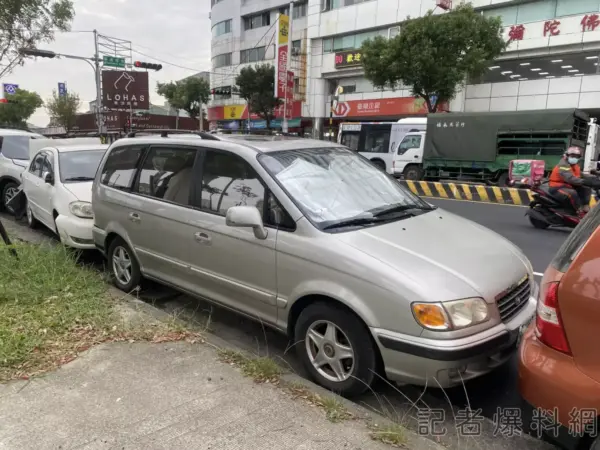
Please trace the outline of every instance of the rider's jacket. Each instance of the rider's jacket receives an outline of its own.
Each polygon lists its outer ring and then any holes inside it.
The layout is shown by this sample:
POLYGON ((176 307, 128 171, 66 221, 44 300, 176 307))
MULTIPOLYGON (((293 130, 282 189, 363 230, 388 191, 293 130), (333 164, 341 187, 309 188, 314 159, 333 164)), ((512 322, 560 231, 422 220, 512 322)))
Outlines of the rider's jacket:
POLYGON ((563 157, 558 164, 553 169, 549 178, 549 186, 557 188, 564 187, 577 187, 583 185, 583 180, 581 177, 581 170, 579 165, 571 165, 563 157))

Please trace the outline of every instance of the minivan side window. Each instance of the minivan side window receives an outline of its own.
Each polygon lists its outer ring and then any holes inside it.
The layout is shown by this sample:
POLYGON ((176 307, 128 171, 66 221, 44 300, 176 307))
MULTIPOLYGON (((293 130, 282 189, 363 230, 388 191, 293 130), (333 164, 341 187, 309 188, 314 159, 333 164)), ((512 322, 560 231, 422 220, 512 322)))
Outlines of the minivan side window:
POLYGON ((233 206, 256 206, 262 213, 265 195, 265 189, 256 173, 249 164, 240 157, 231 153, 207 150, 204 158, 201 190, 200 209, 224 216, 229 208, 233 206))
POLYGON ((140 170, 138 181, 134 189, 135 192, 182 205, 186 206, 190 205, 190 197, 193 178, 193 167, 197 152, 197 148, 189 147, 151 147, 140 170))
POLYGON ((102 170, 100 182, 107 186, 122 190, 129 190, 135 175, 138 162, 145 146, 137 146, 125 146, 116 148, 110 151, 102 170))

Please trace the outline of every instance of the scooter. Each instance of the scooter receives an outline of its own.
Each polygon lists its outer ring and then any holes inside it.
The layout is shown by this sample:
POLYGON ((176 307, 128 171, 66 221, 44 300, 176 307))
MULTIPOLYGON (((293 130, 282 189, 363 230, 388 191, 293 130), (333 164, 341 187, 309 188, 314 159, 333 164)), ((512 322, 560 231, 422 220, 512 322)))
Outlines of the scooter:
MULTIPOLYGON (((550 227, 563 227, 574 228, 579 224, 582 219, 571 205, 560 202, 549 193, 549 186, 546 184, 537 184, 530 187, 533 195, 533 199, 526 214, 529 218, 530 222, 535 228, 542 229, 546 229, 550 227)), ((592 187, 595 199, 598 202, 600 198, 600 180, 590 180, 588 186, 592 187)))

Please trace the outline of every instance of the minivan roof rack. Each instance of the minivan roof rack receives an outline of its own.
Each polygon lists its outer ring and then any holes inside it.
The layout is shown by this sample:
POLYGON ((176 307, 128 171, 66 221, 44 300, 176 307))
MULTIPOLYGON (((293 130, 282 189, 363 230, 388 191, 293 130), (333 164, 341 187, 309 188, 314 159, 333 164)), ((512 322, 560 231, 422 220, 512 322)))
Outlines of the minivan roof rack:
POLYGON ((130 138, 136 137, 137 133, 144 134, 160 134, 161 137, 167 137, 171 134, 184 134, 197 135, 206 140, 221 140, 212 134, 206 132, 189 130, 171 129, 156 129, 154 130, 146 130, 132 131, 127 134, 127 137, 130 138))

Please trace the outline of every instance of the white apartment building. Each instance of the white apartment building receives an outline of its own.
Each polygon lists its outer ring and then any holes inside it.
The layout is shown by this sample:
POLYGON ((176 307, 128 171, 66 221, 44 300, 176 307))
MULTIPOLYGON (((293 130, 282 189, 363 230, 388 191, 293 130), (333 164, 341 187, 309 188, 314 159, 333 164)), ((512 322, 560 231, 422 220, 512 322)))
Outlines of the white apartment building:
MULTIPOLYGON (((504 55, 491 65, 486 74, 477 80, 470 80, 448 107, 450 111, 506 111, 577 107, 596 115, 600 115, 600 0, 469 0, 482 14, 502 17, 505 38, 512 41, 504 55)), ((292 66, 296 76, 294 121, 289 126, 310 128, 320 135, 329 125, 331 92, 339 85, 345 88, 334 116, 334 128, 339 121, 395 120, 412 115, 423 115, 427 112, 421 101, 412 98, 408 89, 378 91, 364 78, 360 63, 360 46, 364 40, 376 35, 391 37, 402 32, 402 21, 422 15, 431 9, 440 14, 445 12, 436 6, 436 0, 310 0, 306 3, 300 0, 294 6, 292 39, 295 50, 292 66)), ((244 65, 259 61, 274 62, 277 13, 286 11, 288 4, 281 0, 212 0, 212 63, 211 88, 234 85, 235 76, 244 65)), ((234 95, 215 96, 209 108, 209 119, 214 125, 233 128, 243 126, 248 114, 242 101, 234 95)))

